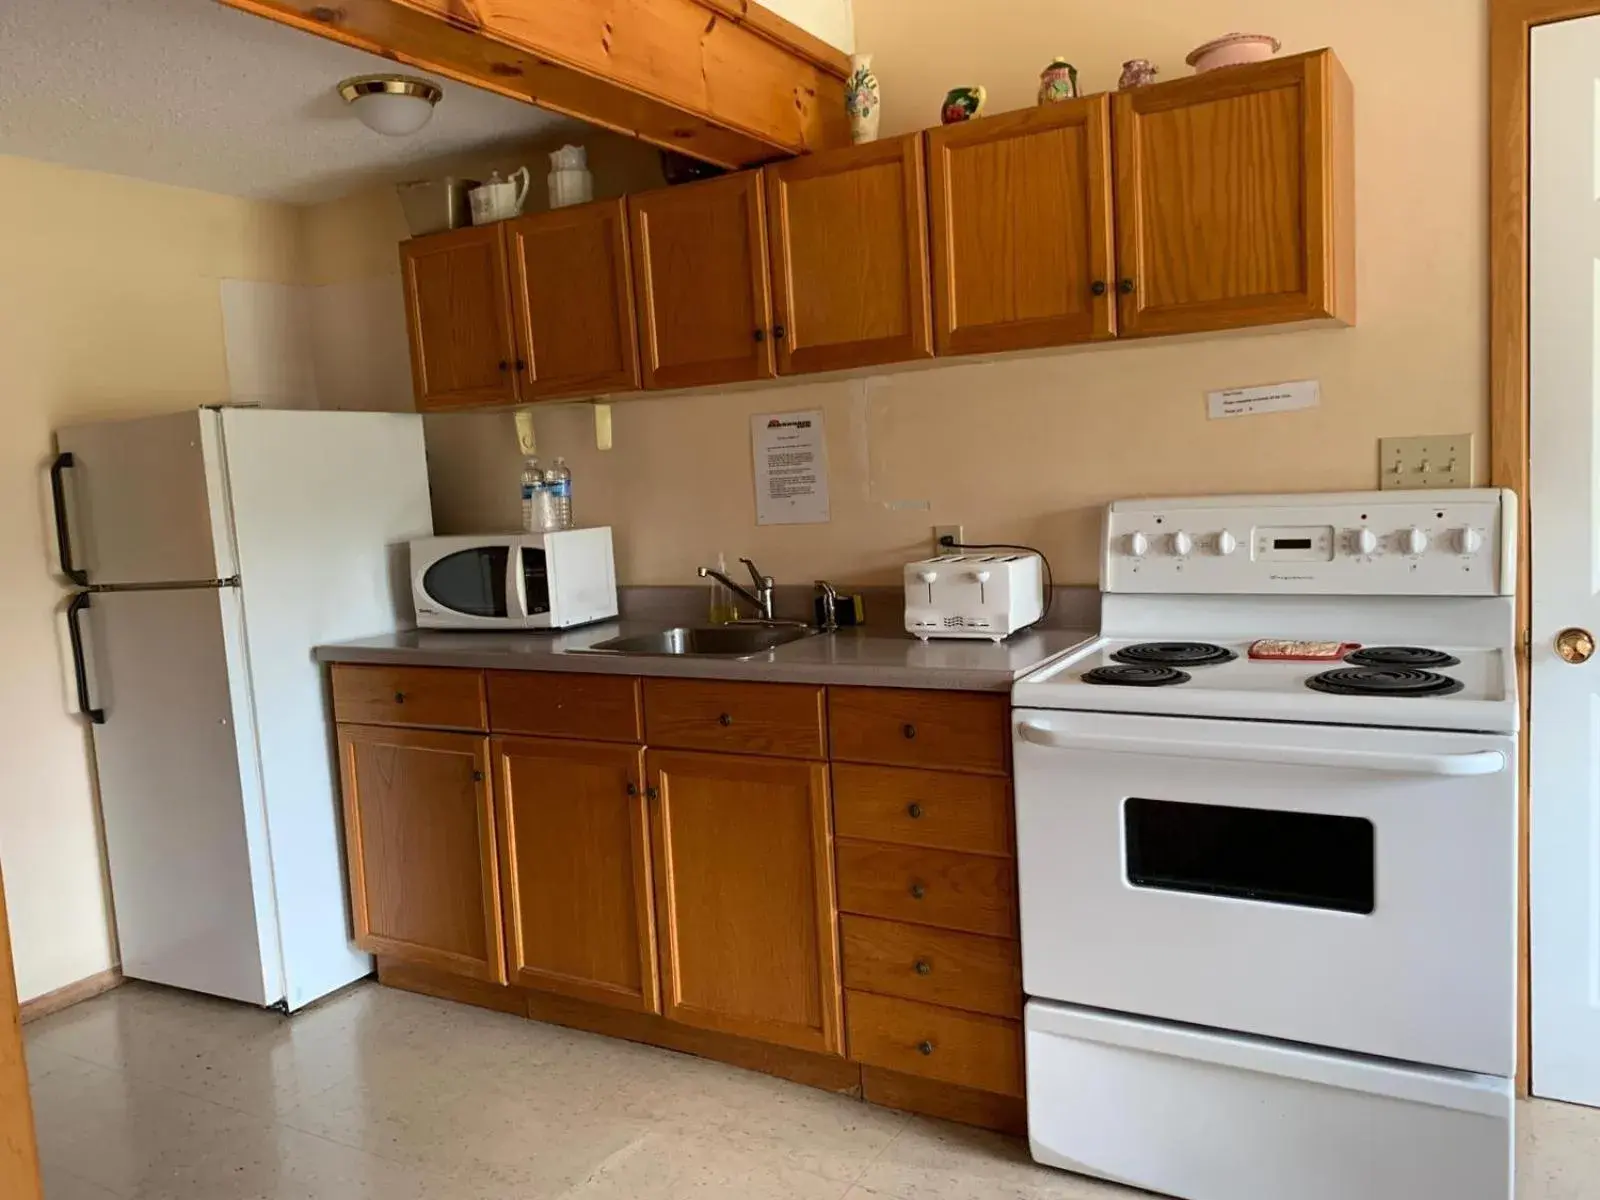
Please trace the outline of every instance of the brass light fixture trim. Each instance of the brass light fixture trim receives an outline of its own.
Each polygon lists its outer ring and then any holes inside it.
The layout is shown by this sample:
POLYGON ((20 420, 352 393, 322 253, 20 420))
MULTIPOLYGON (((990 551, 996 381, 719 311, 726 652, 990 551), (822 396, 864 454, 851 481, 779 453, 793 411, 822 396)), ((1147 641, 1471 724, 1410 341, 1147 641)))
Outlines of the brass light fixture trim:
POLYGON ((428 80, 415 77, 392 74, 373 74, 349 78, 338 84, 337 91, 346 102, 353 102, 364 95, 387 94, 414 96, 425 100, 431 104, 437 104, 443 95, 442 89, 428 80))

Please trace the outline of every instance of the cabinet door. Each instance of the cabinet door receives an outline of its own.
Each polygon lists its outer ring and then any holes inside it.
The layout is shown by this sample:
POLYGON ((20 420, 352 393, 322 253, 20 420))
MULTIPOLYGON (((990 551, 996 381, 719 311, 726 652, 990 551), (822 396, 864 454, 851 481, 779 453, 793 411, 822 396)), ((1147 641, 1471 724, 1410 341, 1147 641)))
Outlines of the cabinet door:
POLYGON ((773 331, 780 373, 791 374, 875 365, 932 356, 927 238, 926 183, 922 134, 918 134, 794 159, 766 168, 771 262, 776 319, 773 331))
POLYGON ((1116 332, 1109 289, 1112 268, 1111 189, 1108 99, 1096 96, 929 130, 935 320, 940 355, 990 352, 1057 345, 1110 337, 1116 332))
POLYGON ((1120 319, 1125 335, 1171 334, 1325 317, 1354 320, 1351 85, 1331 52, 1324 51, 1118 93, 1115 102, 1120 319))
POLYGON ((841 993, 827 776, 825 764, 727 755, 650 751, 648 759, 665 1016, 684 1024, 815 1051, 841 1053, 841 993))
POLYGON ((504 889, 510 976, 513 983, 638 1011, 657 1012, 658 1002, 647 802, 643 792, 643 751, 636 747, 546 739, 496 739, 494 743, 499 816, 506 885, 504 889))
POLYGON ((356 943, 367 951, 495 983, 506 982, 501 928, 499 875, 487 739, 477 735, 341 724, 338 729, 346 837, 356 943))
POLYGON ((519 218, 507 224, 516 340, 521 352, 520 385, 523 399, 606 394, 639 389, 640 379, 635 327, 631 259, 625 202, 618 198, 519 218))
POLYGON ((426 236, 402 243, 400 250, 416 400, 419 411, 513 403, 519 399, 514 368, 518 357, 513 338, 504 233, 500 224, 426 236))
POLYGON ((769 378, 774 375, 762 176, 757 170, 629 197, 643 374, 646 388, 677 388, 769 378))

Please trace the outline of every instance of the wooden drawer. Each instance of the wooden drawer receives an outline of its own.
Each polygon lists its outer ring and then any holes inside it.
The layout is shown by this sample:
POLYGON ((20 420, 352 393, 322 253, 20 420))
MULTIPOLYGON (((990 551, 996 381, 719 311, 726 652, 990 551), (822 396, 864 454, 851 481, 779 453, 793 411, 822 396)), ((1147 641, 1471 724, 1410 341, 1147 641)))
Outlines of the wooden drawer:
POLYGON ((840 911, 1006 938, 1016 937, 1016 865, 1009 859, 919 848, 900 847, 840 838, 835 845, 840 911))
POLYGON ((651 747, 673 748, 813 759, 826 758, 822 688, 805 685, 748 683, 667 679, 643 680, 646 740, 651 747))
POLYGON ((373 666, 335 664, 331 675, 336 720, 346 723, 483 731, 488 730, 488 716, 482 672, 461 669, 373 666))
POLYGON ((1009 696, 935 691, 870 689, 839 687, 829 690, 829 727, 833 758, 838 761, 957 770, 1002 775, 1007 774, 1009 757, 1009 696))
POLYGON ((1011 793, 1008 779, 998 777, 842 764, 833 766, 836 832, 839 836, 993 855, 1013 854, 1011 793))
POLYGON ((855 1061, 1005 1095, 1022 1095, 1024 1086, 1022 1028, 1017 1022, 852 990, 846 992, 846 1015, 849 1056, 855 1061))
POLYGON ((845 914, 840 920, 844 984, 847 989, 890 995, 1002 1017, 1021 1019, 1023 1009, 1022 981, 1019 944, 1013 941, 845 914))
POLYGON ((633 743, 643 741, 643 720, 640 681, 631 677, 543 672, 489 672, 486 677, 491 727, 497 733, 633 743))

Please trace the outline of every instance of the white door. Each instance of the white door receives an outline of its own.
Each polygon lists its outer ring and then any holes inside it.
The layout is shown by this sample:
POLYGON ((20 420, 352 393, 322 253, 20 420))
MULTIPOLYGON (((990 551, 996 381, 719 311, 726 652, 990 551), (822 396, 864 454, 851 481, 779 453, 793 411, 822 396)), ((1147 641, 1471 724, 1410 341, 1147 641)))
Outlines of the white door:
POLYGON ((1530 235, 1532 674, 1530 745, 1532 1088, 1537 1095, 1600 1106, 1600 658, 1579 664, 1565 662, 1555 647, 1562 629, 1581 628, 1600 635, 1600 449, 1600 380, 1597 376, 1600 311, 1600 17, 1538 27, 1532 34, 1532 143, 1530 235))
POLYGON ((67 522, 70 565, 85 571, 91 585, 170 584, 229 578, 236 574, 222 473, 217 413, 193 409, 163 416, 65 428, 57 433, 58 450, 71 456, 70 466, 59 466, 67 510, 57 518, 67 522))

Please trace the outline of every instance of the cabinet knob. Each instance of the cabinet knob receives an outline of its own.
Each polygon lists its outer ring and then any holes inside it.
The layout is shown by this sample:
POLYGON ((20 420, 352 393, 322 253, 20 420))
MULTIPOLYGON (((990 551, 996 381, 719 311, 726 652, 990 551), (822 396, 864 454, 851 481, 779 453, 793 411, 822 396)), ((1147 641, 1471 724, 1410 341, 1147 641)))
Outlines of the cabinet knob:
POLYGON ((498 369, 502 372, 507 372, 510 368, 511 363, 507 360, 500 360, 498 363, 498 369))
POLYGON ((522 372, 527 369, 527 362, 519 357, 515 362, 516 371, 522 372))
POLYGON ((782 324, 778 324, 773 327, 773 337, 777 340, 783 340, 786 336, 786 327, 782 324))
POLYGON ((932 969, 931 964, 925 960, 918 959, 914 964, 914 969, 917 974, 921 976, 926 976, 930 974, 932 969))
POLYGON ((1131 278, 1123 278, 1119 284, 1119 290, 1122 295, 1130 295, 1134 293, 1135 289, 1135 281, 1131 278))
POLYGON ((919 803, 913 802, 908 805, 906 810, 909 817, 913 819, 920 819, 923 815, 923 810, 919 803))
POLYGON ((923 899, 926 893, 924 885, 918 882, 915 882, 910 885, 909 892, 912 898, 919 900, 923 899))
POLYGON ((483 772, 475 769, 472 774, 473 781, 480 783, 484 781, 485 777, 483 772))
POLYGON ((758 343, 763 343, 766 339, 766 330, 758 328, 753 333, 754 340, 758 343))
POLYGON ((906 723, 902 728, 903 737, 908 740, 914 739, 917 735, 917 731, 914 724, 906 723))
POLYGON ((402 691, 397 691, 394 695, 394 702, 397 704, 403 704, 406 700, 406 694, 402 691))
POLYGON ((732 718, 730 714, 726 713, 721 713, 718 718, 718 724, 726 728, 732 725, 732 718))
POLYGON ((640 793, 637 785, 630 780, 626 786, 626 795, 631 798, 636 797, 640 793))
POLYGON ((934 1051, 934 1046, 932 1042, 928 1040, 923 1040, 917 1044, 917 1048, 918 1052, 925 1056, 931 1056, 934 1051))
POLYGON ((1098 297, 1106 294, 1108 289, 1106 282, 1102 280, 1095 280, 1091 285, 1091 291, 1093 295, 1098 297))
POLYGON ((659 790, 653 786, 646 789, 646 795, 649 800, 655 800, 659 798, 659 790))

